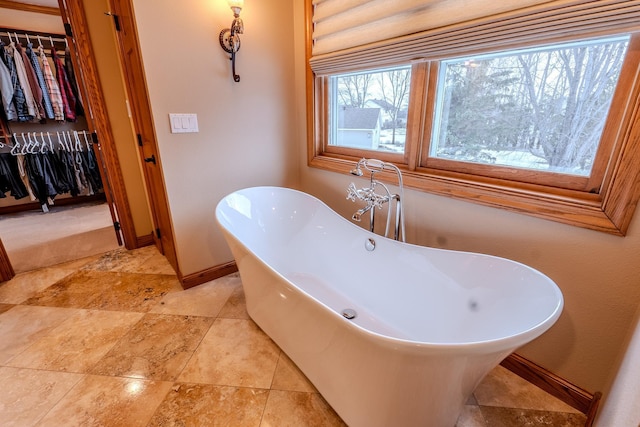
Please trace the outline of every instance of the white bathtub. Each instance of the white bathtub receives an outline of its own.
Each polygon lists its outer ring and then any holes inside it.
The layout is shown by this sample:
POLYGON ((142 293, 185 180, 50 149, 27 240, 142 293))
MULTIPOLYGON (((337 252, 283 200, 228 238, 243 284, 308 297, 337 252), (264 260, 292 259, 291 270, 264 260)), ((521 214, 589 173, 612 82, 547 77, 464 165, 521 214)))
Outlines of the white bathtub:
POLYGON ((486 255, 429 248, 398 242, 375 235, 342 218, 321 201, 305 193, 279 187, 256 187, 238 191, 225 197, 217 206, 216 217, 235 258, 246 295, 247 309, 251 317, 299 367, 347 424, 354 427, 395 426, 454 426, 462 407, 481 379, 505 357, 517 348, 542 334, 558 319, 563 306, 563 297, 555 283, 543 274, 520 263, 486 255), (358 316, 350 320, 342 316, 344 309, 354 309, 358 316), (369 251, 365 247, 370 238, 375 240, 375 250, 369 251))

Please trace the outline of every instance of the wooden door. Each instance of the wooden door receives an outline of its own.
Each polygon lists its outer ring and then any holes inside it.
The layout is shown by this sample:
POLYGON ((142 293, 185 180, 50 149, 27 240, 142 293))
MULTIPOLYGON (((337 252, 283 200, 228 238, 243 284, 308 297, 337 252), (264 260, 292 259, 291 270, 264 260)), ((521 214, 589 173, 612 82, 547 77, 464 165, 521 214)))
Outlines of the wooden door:
POLYGON ((152 218, 156 229, 154 237, 156 244, 176 271, 178 276, 182 280, 177 261, 173 234, 160 158, 157 145, 145 77, 140 52, 138 37, 133 11, 133 7, 130 0, 109 0, 111 11, 114 21, 119 47, 119 53, 124 73, 126 90, 130 104, 133 122, 138 139, 141 158, 145 160, 142 165, 151 207, 152 218))
POLYGON ((6 252, 1 240, 0 241, 0 283, 9 280, 16 275, 12 267, 9 259, 6 252))
MULTIPOLYGON (((78 71, 78 80, 80 89, 88 111, 86 117, 89 128, 94 130, 104 162, 101 166, 101 172, 105 178, 105 192, 115 224, 117 219, 116 229, 120 231, 126 249, 134 249, 138 247, 137 238, 118 157, 97 69, 96 62, 89 35, 87 22, 82 2, 76 1, 58 0, 63 22, 65 27, 74 65, 78 71)), ((119 244, 122 239, 118 236, 119 244)))

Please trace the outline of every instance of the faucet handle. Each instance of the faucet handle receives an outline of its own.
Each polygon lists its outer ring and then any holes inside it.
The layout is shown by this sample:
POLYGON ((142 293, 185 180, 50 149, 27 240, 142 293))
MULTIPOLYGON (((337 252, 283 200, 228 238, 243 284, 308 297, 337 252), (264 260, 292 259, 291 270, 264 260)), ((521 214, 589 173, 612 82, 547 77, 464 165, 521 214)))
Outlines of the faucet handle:
POLYGON ((377 208, 381 209, 384 203, 387 203, 390 199, 386 196, 382 196, 373 192, 370 197, 369 202, 372 206, 373 208, 377 208))
POLYGON ((350 183, 347 190, 347 194, 346 199, 350 200, 355 202, 358 197, 358 193, 355 185, 352 181, 352 183, 350 183))

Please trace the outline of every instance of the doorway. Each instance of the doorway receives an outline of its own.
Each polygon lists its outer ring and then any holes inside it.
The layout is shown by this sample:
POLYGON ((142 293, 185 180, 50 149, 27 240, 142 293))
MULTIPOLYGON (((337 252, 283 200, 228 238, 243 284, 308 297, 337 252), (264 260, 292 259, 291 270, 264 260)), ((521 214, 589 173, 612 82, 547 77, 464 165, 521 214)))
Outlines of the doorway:
MULTIPOLYGON (((63 229, 69 227, 63 223, 69 219, 87 244, 78 244, 77 238, 73 245, 77 250, 75 256, 69 253, 65 255, 78 258, 117 247, 124 244, 129 250, 152 242, 151 231, 148 236, 137 237, 132 219, 116 152, 113 143, 113 139, 97 77, 95 66, 89 58, 78 55, 75 38, 87 37, 85 30, 75 36, 64 23, 65 15, 55 0, 48 0, 46 6, 27 5, 16 2, 3 2, 3 6, 44 15, 57 15, 60 29, 73 37, 68 37, 71 56, 74 60, 74 67, 78 72, 78 80, 82 99, 86 101, 86 130, 95 141, 94 145, 104 189, 101 200, 84 203, 80 206, 56 207, 55 212, 34 212, 35 216, 23 211, 3 217, 3 225, 20 224, 11 230, 17 232, 20 228, 34 231, 28 239, 0 231, 0 237, 8 237, 12 240, 19 240, 21 244, 26 240, 48 234, 39 225, 38 219, 54 225, 59 237, 63 229), (84 217, 78 220, 78 214, 84 217)), ((12 252, 22 260, 26 254, 14 251, 15 245, 6 239, 0 259, 0 271, 4 271, 2 279, 6 281, 9 272, 15 271, 9 262, 13 256, 12 252)), ((38 265, 20 266, 16 272, 46 265, 48 261, 44 261, 38 265)), ((57 252, 71 252, 60 247, 57 252)), ((48 209, 51 205, 44 204, 42 209, 48 209)), ((25 28, 36 32, 39 28, 25 28)), ((83 40, 86 48, 88 40, 83 40)), ((39 257, 29 256, 34 259, 39 257)), ((21 25, 21 29, 27 26, 21 25)))

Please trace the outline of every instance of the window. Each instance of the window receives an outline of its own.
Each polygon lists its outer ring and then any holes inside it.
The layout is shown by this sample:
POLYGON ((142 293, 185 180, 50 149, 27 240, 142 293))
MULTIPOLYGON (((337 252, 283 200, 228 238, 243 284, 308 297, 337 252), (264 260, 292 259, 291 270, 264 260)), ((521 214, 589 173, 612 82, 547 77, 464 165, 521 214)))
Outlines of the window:
POLYGON ((360 55, 335 65, 325 58, 320 58, 321 66, 315 66, 313 115, 314 137, 310 144, 310 165, 338 171, 347 171, 360 157, 373 157, 393 162, 403 169, 406 184, 415 188, 620 235, 625 233, 638 197, 636 185, 640 161, 637 144, 640 125, 636 116, 640 103, 640 85, 634 80, 640 69, 640 36, 633 32, 617 32, 613 29, 605 34, 591 35, 588 30, 569 37, 563 34, 540 42, 509 40, 498 46, 494 43, 478 47, 471 42, 432 52, 429 40, 422 51, 411 44, 412 53, 396 66, 385 65, 386 57, 365 60, 358 71, 360 55))
POLYGON ((422 160, 423 165, 444 170, 464 171, 475 174, 573 190, 597 192, 613 148, 604 142, 598 159, 596 155, 603 139, 603 133, 621 71, 630 36, 620 37, 582 41, 440 61, 437 81, 432 90, 435 98, 432 131, 425 142, 428 147, 422 160))
POLYGON ((430 157, 583 176, 590 175, 619 76, 629 37, 625 36, 614 39, 571 43, 504 53, 470 57, 441 61, 436 91, 436 102, 434 122, 429 153, 430 157))
POLYGON ((329 145, 358 148, 366 150, 396 152, 404 153, 411 73, 411 67, 398 68, 362 73, 353 73, 330 77, 330 98, 329 145))

